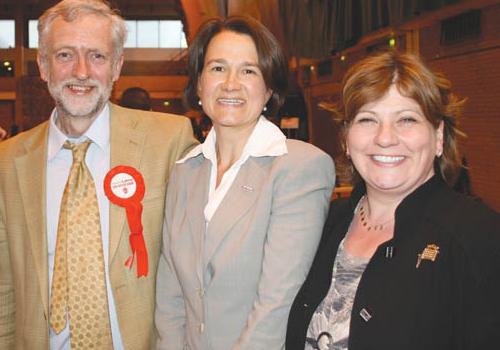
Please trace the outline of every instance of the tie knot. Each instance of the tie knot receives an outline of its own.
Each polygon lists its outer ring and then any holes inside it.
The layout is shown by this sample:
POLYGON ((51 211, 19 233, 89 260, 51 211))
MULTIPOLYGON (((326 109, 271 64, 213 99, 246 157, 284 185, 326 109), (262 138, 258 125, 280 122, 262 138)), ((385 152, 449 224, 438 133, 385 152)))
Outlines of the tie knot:
POLYGON ((72 151, 73 157, 73 162, 77 163, 81 163, 84 159, 89 146, 90 145, 92 141, 90 139, 78 144, 67 141, 65 142, 63 147, 72 151))

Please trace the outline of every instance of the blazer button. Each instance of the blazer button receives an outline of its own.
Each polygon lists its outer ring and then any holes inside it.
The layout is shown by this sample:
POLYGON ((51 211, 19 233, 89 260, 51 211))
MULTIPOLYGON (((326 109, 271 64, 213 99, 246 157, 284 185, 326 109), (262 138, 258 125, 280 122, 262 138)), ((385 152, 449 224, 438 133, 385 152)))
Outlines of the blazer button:
POLYGON ((205 292, 203 288, 198 288, 198 294, 200 298, 203 298, 204 296, 204 292, 205 292))

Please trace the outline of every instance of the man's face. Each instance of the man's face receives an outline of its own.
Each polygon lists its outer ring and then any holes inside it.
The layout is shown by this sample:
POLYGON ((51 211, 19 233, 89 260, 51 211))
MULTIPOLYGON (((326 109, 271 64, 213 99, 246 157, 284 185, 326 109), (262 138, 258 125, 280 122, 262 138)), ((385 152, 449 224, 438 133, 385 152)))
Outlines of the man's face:
POLYGON ((114 57, 110 20, 97 15, 84 15, 71 22, 67 22, 60 17, 55 19, 48 34, 46 56, 38 56, 38 62, 42 79, 47 82, 49 90, 56 103, 59 117, 83 117, 92 118, 97 116, 109 99, 114 82, 118 79, 124 57, 114 57))

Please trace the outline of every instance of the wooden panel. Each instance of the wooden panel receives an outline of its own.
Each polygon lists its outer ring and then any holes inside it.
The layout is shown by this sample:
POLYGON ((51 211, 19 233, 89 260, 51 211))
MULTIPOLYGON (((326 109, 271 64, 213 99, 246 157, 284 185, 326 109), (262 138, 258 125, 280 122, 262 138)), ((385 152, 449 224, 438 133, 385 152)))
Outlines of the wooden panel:
POLYGON ((15 119, 14 107, 15 105, 13 100, 8 101, 4 100, 0 100, 0 127, 7 131, 9 133, 14 123, 15 119))
POLYGON ((23 103, 22 107, 23 119, 21 127, 21 130, 27 130, 39 124, 49 118, 51 112, 54 107, 54 103, 52 98, 49 93, 45 82, 38 77, 30 77, 29 76, 21 78, 21 85, 20 90, 23 96, 23 103))
POLYGON ((16 78, 12 77, 0 77, 0 91, 5 92, 10 91, 14 92, 16 87, 16 78))

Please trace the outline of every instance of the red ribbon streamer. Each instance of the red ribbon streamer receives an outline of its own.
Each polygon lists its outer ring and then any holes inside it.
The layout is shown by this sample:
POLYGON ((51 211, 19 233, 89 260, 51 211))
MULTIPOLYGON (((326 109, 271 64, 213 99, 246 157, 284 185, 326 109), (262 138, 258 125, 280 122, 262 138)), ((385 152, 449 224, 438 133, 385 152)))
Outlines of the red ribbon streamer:
POLYGON ((131 246, 132 254, 129 258, 131 261, 128 267, 131 268, 133 263, 133 258, 135 254, 137 257, 137 276, 147 276, 148 272, 148 257, 143 234, 143 229, 141 220, 142 212, 142 204, 140 203, 133 203, 126 207, 127 220, 129 225, 130 231, 129 241, 131 246))
POLYGON ((117 205, 125 208, 127 220, 130 231, 129 241, 132 253, 125 262, 125 266, 132 268, 135 255, 137 258, 137 277, 147 276, 148 272, 148 256, 143 234, 142 217, 142 201, 145 191, 145 184, 142 176, 135 168, 128 166, 116 166, 107 173, 104 182, 104 187, 105 193, 111 202, 117 205), (136 184, 136 190, 134 194, 128 198, 122 198, 114 194, 111 187, 112 178, 121 173, 125 173, 131 176, 134 180, 136 184))

